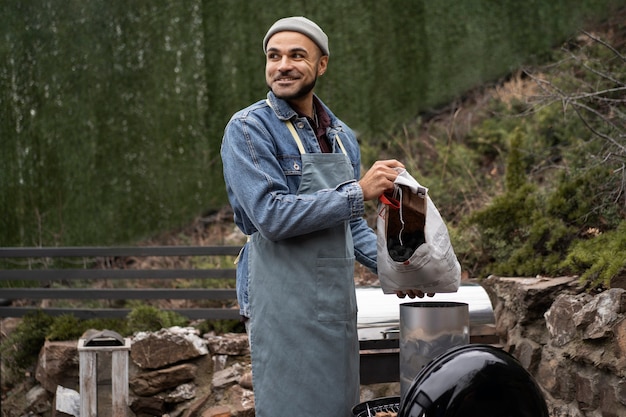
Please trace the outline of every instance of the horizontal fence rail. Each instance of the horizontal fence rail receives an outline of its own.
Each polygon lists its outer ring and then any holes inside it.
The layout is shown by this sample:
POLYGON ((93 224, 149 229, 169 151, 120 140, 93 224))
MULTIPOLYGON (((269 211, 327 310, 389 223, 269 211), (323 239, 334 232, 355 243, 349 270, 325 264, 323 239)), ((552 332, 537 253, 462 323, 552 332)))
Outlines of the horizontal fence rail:
POLYGON ((30 269, 28 270, 1 270, 0 280, 36 280, 40 281, 61 280, 109 279, 121 279, 125 280, 132 279, 193 279, 222 278, 235 278, 235 269, 194 269, 190 270, 182 269, 162 270, 152 269, 148 270, 114 269, 53 269, 49 270, 43 269, 34 270, 30 269), (32 273, 37 270, 36 274, 32 273))
MULTIPOLYGON (((64 308, 50 306, 43 308, 39 305, 15 306, 12 302, 20 300, 34 301, 55 300, 101 301, 106 300, 169 300, 173 299, 227 301, 232 300, 236 306, 236 290, 216 288, 95 288, 90 286, 86 288, 52 287, 52 283, 68 284, 73 281, 122 280, 147 279, 151 280, 232 279, 236 277, 234 264, 229 268, 185 269, 172 268, 126 269, 97 269, 89 266, 97 261, 132 258, 167 257, 238 256, 240 246, 208 246, 204 247, 190 246, 161 246, 157 247, 116 247, 0 248, 0 261, 3 267, 0 271, 0 317, 22 317, 30 312, 41 310, 52 317, 70 314, 80 319, 107 318, 125 319, 132 310, 127 308, 88 308, 78 307, 64 308), (73 259, 73 263, 58 269, 59 260, 73 259), (23 282, 35 283, 39 286, 26 287, 23 282), (77 263, 76 259, 89 260, 77 263), (55 266, 46 269, 46 264, 55 266), (2 285, 10 282, 11 286, 2 285)), ((398 340, 369 341, 364 339, 361 343, 360 368, 360 378, 364 384, 399 381, 398 340)), ((207 308, 196 307, 167 309, 191 319, 219 320, 240 318, 238 308, 207 308)))
POLYGON ((241 248, 240 246, 155 246, 139 247, 129 246, 127 247, 13 247, 4 247, 0 248, 0 258, 24 258, 47 257, 126 257, 133 256, 138 257, 161 256, 237 256, 241 248))
MULTIPOLYGON (((218 257, 238 255, 241 246, 155 246, 151 247, 66 247, 44 248, 38 247, 0 248, 0 261, 4 261, 0 273, 0 317, 22 317, 29 312, 39 310, 54 316, 66 314, 72 314, 81 319, 96 318, 125 318, 131 310, 127 308, 76 308, 42 307, 36 305, 14 306, 13 302, 17 300, 155 300, 199 300, 222 301, 232 300, 232 304, 236 303, 236 289, 226 288, 72 288, 65 285, 61 288, 51 286, 60 283, 67 284, 72 281, 119 280, 234 279, 236 275, 235 268, 192 268, 184 269, 163 267, 143 269, 94 268, 87 265, 100 261, 118 258, 179 257, 218 257), (74 265, 57 268, 55 260, 73 259, 74 265), (56 266, 49 269, 45 267, 45 262, 56 266), (26 281, 39 286, 24 286, 26 281), (77 262, 76 258, 83 259, 82 263, 77 262)), ((198 308, 174 308, 170 309, 190 319, 239 319, 238 308, 198 308)))

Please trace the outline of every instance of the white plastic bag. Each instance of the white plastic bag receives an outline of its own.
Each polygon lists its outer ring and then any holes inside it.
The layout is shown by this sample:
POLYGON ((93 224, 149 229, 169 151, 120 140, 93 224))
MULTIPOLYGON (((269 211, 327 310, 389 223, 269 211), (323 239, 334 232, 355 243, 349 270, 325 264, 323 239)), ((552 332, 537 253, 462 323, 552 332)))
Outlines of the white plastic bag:
POLYGON ((401 170, 395 182, 395 189, 393 195, 382 195, 378 205, 377 235, 378 276, 384 293, 393 293, 397 291, 420 290, 426 293, 445 293, 456 292, 460 286, 461 269, 451 244, 447 228, 440 214, 428 195, 428 189, 422 186, 405 170, 401 170))

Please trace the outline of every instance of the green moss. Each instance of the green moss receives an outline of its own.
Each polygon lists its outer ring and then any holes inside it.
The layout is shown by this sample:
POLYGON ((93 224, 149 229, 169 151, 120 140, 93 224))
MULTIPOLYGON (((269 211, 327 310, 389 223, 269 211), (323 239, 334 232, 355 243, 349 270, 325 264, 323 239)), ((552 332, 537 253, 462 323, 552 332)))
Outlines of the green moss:
POLYGON ((572 247, 571 251, 562 263, 562 267, 573 272, 578 272, 583 271, 580 276, 581 282, 588 282, 593 286, 599 286, 610 287, 610 282, 612 278, 626 274, 626 221, 622 221, 616 229, 605 233, 591 232, 588 239, 577 241, 572 247))

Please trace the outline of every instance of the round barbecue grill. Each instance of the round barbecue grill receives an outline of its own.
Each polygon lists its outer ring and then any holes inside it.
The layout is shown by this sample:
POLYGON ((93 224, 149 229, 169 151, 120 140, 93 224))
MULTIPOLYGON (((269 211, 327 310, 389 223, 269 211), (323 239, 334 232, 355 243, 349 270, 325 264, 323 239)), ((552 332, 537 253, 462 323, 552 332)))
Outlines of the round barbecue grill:
POLYGON ((489 345, 471 344, 450 349, 433 360, 420 371, 402 400, 398 417, 459 417, 470 416, 493 417, 505 416, 510 417, 548 417, 547 407, 542 392, 532 377, 514 357, 501 349, 489 345))
POLYGON ((438 356, 421 369, 403 398, 397 397, 384 397, 363 402, 353 407, 353 417, 375 417, 378 412, 397 412, 397 417, 465 417, 469 416, 492 417, 548 417, 547 405, 540 389, 532 377, 511 354, 490 345, 471 344, 452 348, 438 356))

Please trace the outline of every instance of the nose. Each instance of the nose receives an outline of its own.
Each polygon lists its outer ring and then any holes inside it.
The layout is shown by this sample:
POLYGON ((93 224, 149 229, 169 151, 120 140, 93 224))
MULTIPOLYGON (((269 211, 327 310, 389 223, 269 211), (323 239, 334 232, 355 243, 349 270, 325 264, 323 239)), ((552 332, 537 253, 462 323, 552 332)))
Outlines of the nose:
POLYGON ((281 72, 283 72, 287 71, 292 68, 292 64, 291 61, 288 56, 283 56, 279 62, 278 65, 277 69, 281 72))

